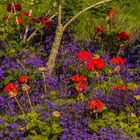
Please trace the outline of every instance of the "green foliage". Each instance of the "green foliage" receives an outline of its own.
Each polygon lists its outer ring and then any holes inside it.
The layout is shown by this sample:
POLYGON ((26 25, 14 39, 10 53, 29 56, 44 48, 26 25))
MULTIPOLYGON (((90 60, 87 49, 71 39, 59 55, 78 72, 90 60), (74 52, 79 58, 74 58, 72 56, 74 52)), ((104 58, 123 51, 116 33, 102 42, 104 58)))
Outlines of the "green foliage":
POLYGON ((109 112, 104 114, 103 113, 102 118, 97 119, 93 120, 92 119, 89 126, 89 130, 93 132, 93 133, 98 131, 98 128, 101 127, 106 128, 104 127, 112 126, 113 128, 122 129, 129 134, 132 134, 135 138, 139 137, 140 125, 140 123, 139 118, 131 116, 125 116, 127 115, 123 112, 122 112, 118 115, 117 116, 113 113, 111 112, 109 112))
POLYGON ((55 137, 57 138, 58 132, 59 134, 62 130, 62 129, 58 123, 59 122, 57 122, 52 119, 53 120, 49 122, 51 123, 44 122, 46 121, 42 121, 38 118, 41 116, 37 113, 38 112, 32 111, 30 112, 25 115, 19 115, 19 119, 20 118, 27 120, 28 122, 25 128, 27 132, 28 137, 32 137, 35 140, 40 139, 44 137, 47 139, 45 140, 51 139, 55 137))
POLYGON ((130 83, 127 83, 128 88, 131 90, 138 89, 140 86, 140 85, 137 84, 132 82, 128 82, 130 83))

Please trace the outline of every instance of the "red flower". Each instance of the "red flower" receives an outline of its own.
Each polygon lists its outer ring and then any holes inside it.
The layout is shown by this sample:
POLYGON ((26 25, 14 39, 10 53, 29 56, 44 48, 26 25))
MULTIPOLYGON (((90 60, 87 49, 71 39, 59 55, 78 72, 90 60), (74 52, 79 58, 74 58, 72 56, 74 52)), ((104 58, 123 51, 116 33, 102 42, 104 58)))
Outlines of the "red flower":
POLYGON ((84 83, 78 83, 75 87, 77 91, 82 90, 83 90, 87 87, 86 86, 84 83))
POLYGON ((92 55, 88 52, 84 51, 80 51, 80 52, 76 54, 76 58, 79 58, 81 62, 83 62, 88 59, 92 57, 92 55))
POLYGON ((108 12, 108 16, 110 16, 110 17, 117 12, 113 9, 110 9, 108 12))
POLYGON ((91 58, 89 62, 86 63, 86 68, 89 70, 96 69, 94 68, 99 69, 105 68, 104 67, 105 65, 103 61, 99 58, 91 58))
POLYGON ((22 14, 21 12, 22 16, 29 16, 29 13, 27 12, 22 12, 22 14))
POLYGON ((122 87, 118 85, 114 85, 116 86, 113 86, 113 89, 121 91, 122 89, 122 87))
POLYGON ((47 20, 48 22, 48 17, 44 17, 42 20, 42 24, 46 24, 47 20))
POLYGON ((50 28, 51 24, 51 22, 47 22, 45 25, 46 28, 50 28))
POLYGON ((128 90, 128 86, 127 85, 123 85, 123 89, 126 90, 128 90))
POLYGON ((42 19, 41 17, 40 17, 36 19, 36 23, 41 23, 42 19))
POLYGON ((99 32, 103 32, 104 30, 104 28, 103 27, 99 25, 100 26, 96 26, 95 29, 99 32))
POLYGON ((96 110, 100 112, 101 112, 103 107, 103 103, 100 101, 95 99, 91 99, 90 101, 89 99, 89 109, 92 110, 96 110))
POLYGON ((14 7, 16 11, 21 11, 22 7, 20 3, 16 3, 15 3, 13 8, 12 5, 13 4, 8 4, 7 7, 7 11, 9 12, 13 11, 11 12, 14 12, 14 7))
POLYGON ((128 90, 128 89, 127 85, 119 86, 121 85, 117 85, 113 86, 113 89, 121 91, 124 90, 128 90))
POLYGON ((131 37, 125 32, 120 32, 116 35, 116 39, 117 38, 121 40, 125 40, 124 41, 130 40, 131 37))
POLYGON ((17 17, 17 22, 19 25, 23 25, 23 22, 21 18, 17 17))
POLYGON ((30 23, 31 22, 33 21, 33 17, 31 15, 29 18, 30 23))
POLYGON ((87 78, 82 77, 84 76, 79 76, 78 74, 71 77, 71 79, 72 81, 77 82, 87 81, 87 78))
POLYGON ((124 59, 119 56, 120 57, 113 57, 110 62, 111 64, 116 63, 116 64, 120 64, 124 65, 124 59))
POLYGON ((23 76, 19 78, 19 82, 24 83, 26 81, 28 80, 26 79, 30 78, 26 75, 24 76, 23 76))
POLYGON ((16 97, 17 95, 17 89, 15 89, 19 86, 16 84, 11 83, 7 84, 4 88, 4 91, 9 93, 11 97, 16 97))

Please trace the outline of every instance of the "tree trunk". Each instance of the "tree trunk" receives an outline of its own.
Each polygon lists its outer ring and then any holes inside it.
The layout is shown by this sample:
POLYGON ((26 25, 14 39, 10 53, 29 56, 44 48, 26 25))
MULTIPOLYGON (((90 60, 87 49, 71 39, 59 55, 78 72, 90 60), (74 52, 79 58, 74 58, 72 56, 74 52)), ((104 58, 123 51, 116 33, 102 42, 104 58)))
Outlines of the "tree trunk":
POLYGON ((61 41, 63 34, 63 28, 62 24, 61 24, 57 26, 55 37, 53 42, 51 51, 47 64, 49 72, 49 75, 51 75, 54 67, 55 65, 56 55, 57 57, 58 52, 61 42, 61 41))

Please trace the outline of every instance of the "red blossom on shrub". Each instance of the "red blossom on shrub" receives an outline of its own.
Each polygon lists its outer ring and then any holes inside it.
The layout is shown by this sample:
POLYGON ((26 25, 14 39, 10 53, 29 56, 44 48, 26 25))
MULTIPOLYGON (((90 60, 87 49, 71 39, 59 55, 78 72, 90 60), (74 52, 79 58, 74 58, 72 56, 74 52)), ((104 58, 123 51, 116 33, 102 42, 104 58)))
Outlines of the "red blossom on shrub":
POLYGON ((23 22, 21 18, 17 17, 17 24, 22 25, 23 25, 23 22))
POLYGON ((23 76, 19 78, 19 82, 24 83, 26 80, 27 82, 28 77, 29 79, 28 75, 24 75, 26 76, 23 76))
POLYGON ((22 9, 22 7, 20 3, 14 3, 14 7, 13 7, 12 8, 12 4, 8 4, 6 8, 8 12, 9 12, 13 11, 14 13, 14 8, 15 8, 16 11, 21 11, 22 9))
POLYGON ((116 36, 116 38, 121 40, 124 41, 130 40, 131 37, 125 32, 119 32, 116 36))
POLYGON ((33 22, 33 17, 31 15, 29 18, 30 23, 31 22, 33 22))
POLYGON ((98 31, 96 32, 103 32, 104 30, 105 29, 101 26, 99 25, 94 28, 98 31))
POLYGON ((113 9, 110 9, 108 12, 108 16, 110 16, 110 17, 117 12, 113 9))
POLYGON ((87 87, 86 86, 84 83, 78 83, 75 87, 77 91, 82 90, 83 90, 87 87))
POLYGON ((29 13, 25 11, 25 12, 20 13, 23 15, 21 16, 29 16, 29 13))
POLYGON ((91 99, 87 102, 89 102, 89 109, 92 110, 96 110, 100 112, 102 112, 103 104, 101 101, 95 99, 91 99))
POLYGON ((91 58, 89 62, 87 62, 85 67, 87 68, 85 69, 91 70, 96 69, 100 69, 104 68, 105 65, 103 61, 99 58, 91 58))
POLYGON ((110 61, 111 64, 115 63, 116 64, 120 64, 124 65, 125 61, 124 63, 124 59, 119 56, 120 57, 113 57, 110 61))
POLYGON ((77 82, 87 81, 87 78, 86 78, 82 76, 79 76, 78 74, 71 77, 71 79, 72 81, 77 82))
POLYGON ((92 57, 92 55, 88 52, 84 51, 80 51, 80 52, 76 54, 76 58, 80 59, 81 62, 83 62, 92 57))

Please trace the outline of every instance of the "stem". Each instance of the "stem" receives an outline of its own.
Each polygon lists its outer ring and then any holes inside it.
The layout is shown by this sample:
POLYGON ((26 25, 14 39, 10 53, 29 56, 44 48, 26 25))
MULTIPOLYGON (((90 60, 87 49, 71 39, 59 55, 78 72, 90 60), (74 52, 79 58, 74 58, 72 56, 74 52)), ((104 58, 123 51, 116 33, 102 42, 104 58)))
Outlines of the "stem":
POLYGON ((15 100, 19 106, 22 113, 23 114, 25 115, 25 111, 24 113, 23 109, 20 104, 17 98, 15 96, 14 98, 15 100))
POLYGON ((25 69, 25 68, 19 59, 16 58, 17 62, 20 64, 23 69, 25 69))
POLYGON ((46 94, 47 91, 45 81, 45 73, 43 71, 42 73, 44 85, 44 91, 46 94))
MULTIPOLYGON (((26 27, 24 36, 23 41, 25 43, 27 36, 27 34, 29 29, 29 25, 27 26, 26 27)), ((32 13, 32 9, 30 7, 29 16, 30 17, 32 13)))
MULTIPOLYGON (((14 11, 14 12, 16 16, 16 21, 18 25, 18 30, 20 31, 20 27, 18 23, 18 19, 16 11, 14 4, 16 3, 12 2, 12 4, 11 11, 13 7, 14 11)), ((21 38, 22 40, 22 36, 20 32, 20 40, 21 38)))
POLYGON ((71 25, 71 21, 72 22, 80 15, 86 11, 92 8, 105 3, 112 1, 113 0, 103 0, 103 1, 96 3, 84 9, 77 14, 73 17, 64 25, 64 30, 70 23, 71 25))
POLYGON ((31 108, 32 110, 32 105, 29 95, 28 91, 26 90, 27 97, 31 108))

